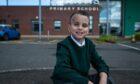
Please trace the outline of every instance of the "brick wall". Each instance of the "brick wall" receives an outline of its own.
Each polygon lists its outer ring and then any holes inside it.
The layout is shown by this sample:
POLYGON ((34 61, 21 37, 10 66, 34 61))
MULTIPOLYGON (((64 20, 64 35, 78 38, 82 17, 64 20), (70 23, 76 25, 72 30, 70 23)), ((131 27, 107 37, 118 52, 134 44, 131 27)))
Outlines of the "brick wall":
MULTIPOLYGON (((42 9, 42 13, 43 27, 43 31, 42 33, 43 35, 47 35, 49 30, 50 35, 65 35, 69 34, 68 29, 69 16, 74 12, 80 10, 84 10, 88 11, 91 16, 93 16, 93 31, 89 33, 92 35, 99 35, 99 30, 98 26, 99 22, 99 13, 98 6, 83 6, 77 7, 79 6, 61 7, 49 7, 43 6, 42 9), (54 20, 56 20, 57 19, 62 21, 61 28, 59 31, 54 29, 54 20)), ((0 6, 0 20, 6 20, 7 25, 8 24, 12 24, 12 20, 17 19, 19 20, 20 31, 22 35, 34 35, 38 34, 37 32, 33 32, 32 29, 32 20, 35 20, 38 15, 38 7, 36 6, 0 6)))

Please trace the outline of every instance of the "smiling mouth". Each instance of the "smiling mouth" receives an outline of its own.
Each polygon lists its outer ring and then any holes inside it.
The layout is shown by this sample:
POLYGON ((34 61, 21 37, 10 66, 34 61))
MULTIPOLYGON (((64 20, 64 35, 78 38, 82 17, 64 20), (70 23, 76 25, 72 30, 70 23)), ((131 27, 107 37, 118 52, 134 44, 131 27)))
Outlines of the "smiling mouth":
POLYGON ((76 34, 81 35, 84 33, 82 32, 76 32, 76 34))

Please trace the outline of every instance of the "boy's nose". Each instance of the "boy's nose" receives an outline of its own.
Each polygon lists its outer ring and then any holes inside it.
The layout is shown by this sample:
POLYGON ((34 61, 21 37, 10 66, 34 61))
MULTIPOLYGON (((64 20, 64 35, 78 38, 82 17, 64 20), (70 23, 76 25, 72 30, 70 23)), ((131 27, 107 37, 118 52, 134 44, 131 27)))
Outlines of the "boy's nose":
POLYGON ((79 26, 78 29, 82 29, 82 26, 79 26))

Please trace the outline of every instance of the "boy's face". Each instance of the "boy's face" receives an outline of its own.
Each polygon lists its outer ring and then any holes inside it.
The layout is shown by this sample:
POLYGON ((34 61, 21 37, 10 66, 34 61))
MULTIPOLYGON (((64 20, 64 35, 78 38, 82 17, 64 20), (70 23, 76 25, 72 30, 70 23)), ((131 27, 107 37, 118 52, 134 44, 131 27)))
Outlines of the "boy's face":
POLYGON ((71 19, 71 20, 69 28, 69 32, 74 36, 76 40, 80 41, 84 39, 84 37, 88 34, 89 30, 89 18, 86 16, 78 14, 75 14, 71 19))

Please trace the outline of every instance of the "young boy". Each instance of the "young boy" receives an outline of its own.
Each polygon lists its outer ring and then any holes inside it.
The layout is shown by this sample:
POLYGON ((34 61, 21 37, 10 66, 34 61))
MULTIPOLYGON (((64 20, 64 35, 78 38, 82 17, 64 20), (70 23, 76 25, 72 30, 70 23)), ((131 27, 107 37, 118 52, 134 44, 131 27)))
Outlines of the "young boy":
POLYGON ((108 78, 109 68, 106 64, 101 58, 96 51, 95 46, 92 42, 92 41, 85 37, 88 34, 89 30, 89 16, 87 12, 83 11, 79 11, 75 13, 74 13, 70 16, 69 27, 68 29, 70 33, 70 36, 69 36, 65 39, 57 44, 56 60, 56 65, 52 77, 54 84, 110 84, 106 82, 108 82, 108 78), (90 63, 96 69, 98 73, 97 76, 89 76, 90 63))

